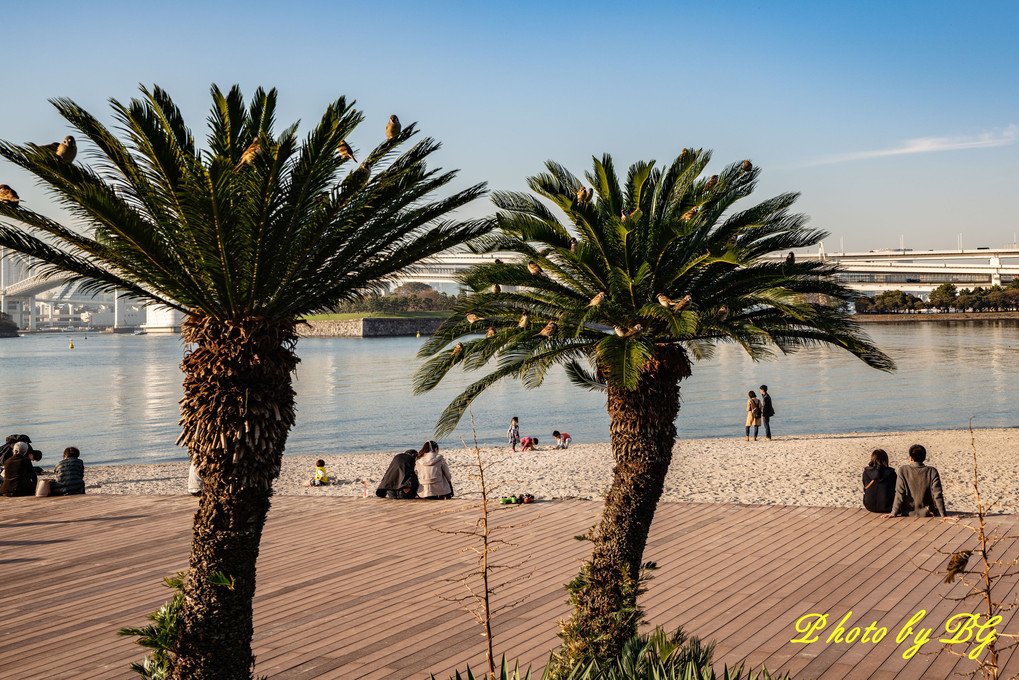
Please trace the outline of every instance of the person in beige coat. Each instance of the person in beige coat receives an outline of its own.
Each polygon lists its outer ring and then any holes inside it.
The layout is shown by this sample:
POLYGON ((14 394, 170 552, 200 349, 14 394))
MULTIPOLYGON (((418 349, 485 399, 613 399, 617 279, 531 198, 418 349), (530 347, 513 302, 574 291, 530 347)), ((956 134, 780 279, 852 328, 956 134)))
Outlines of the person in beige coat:
POLYGON ((761 402, 757 398, 755 393, 752 389, 748 394, 746 428, 746 440, 750 441, 750 429, 753 425, 753 439, 757 442, 759 428, 761 424, 762 410, 761 402))
POLYGON ((427 441, 416 455, 415 470, 419 485, 417 493, 419 498, 432 499, 448 499, 453 495, 450 470, 444 457, 438 453, 438 444, 433 441, 427 441))

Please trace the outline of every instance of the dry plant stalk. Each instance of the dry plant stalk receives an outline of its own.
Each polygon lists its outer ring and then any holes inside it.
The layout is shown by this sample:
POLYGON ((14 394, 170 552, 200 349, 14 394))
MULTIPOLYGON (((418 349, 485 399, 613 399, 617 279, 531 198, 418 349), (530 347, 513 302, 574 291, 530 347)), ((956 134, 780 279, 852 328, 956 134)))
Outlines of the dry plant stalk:
POLYGON ((525 598, 524 594, 510 602, 493 607, 492 601, 495 593, 510 585, 525 581, 533 574, 533 570, 525 573, 518 570, 529 561, 529 555, 516 563, 504 564, 493 561, 492 555, 503 547, 513 547, 517 545, 495 537, 496 533, 526 526, 532 523, 538 517, 532 517, 526 521, 507 524, 492 523, 492 510, 489 506, 496 491, 507 483, 503 481, 493 483, 486 474, 505 459, 505 455, 483 456, 477 440, 473 414, 468 406, 473 440, 473 448, 463 441, 465 449, 472 450, 475 460, 467 477, 478 482, 479 491, 467 495, 478 494, 478 501, 474 504, 457 509, 475 509, 479 513, 474 522, 466 522, 466 528, 451 531, 432 528, 440 533, 463 536, 477 540, 461 549, 458 553, 474 552, 477 556, 477 568, 459 577, 446 580, 462 584, 467 591, 466 595, 442 598, 458 605, 471 614, 483 627, 486 640, 486 656, 489 680, 494 680, 497 676, 493 649, 494 643, 492 620, 497 613, 520 603, 525 598), (492 574, 513 569, 518 575, 496 580, 492 574))
MULTIPOLYGON (((1019 575, 1019 556, 1008 560, 992 559, 991 554, 1001 542, 1019 539, 1018 535, 999 535, 987 524, 986 519, 993 510, 1003 508, 999 498, 986 505, 980 493, 978 458, 974 432, 971 418, 969 426, 973 464, 973 477, 969 488, 976 501, 976 511, 967 518, 976 520, 976 525, 959 521, 958 524, 972 531, 978 540, 979 548, 971 552, 970 558, 978 556, 980 560, 978 568, 974 570, 956 570, 958 577, 968 588, 968 592, 960 596, 939 596, 945 600, 960 602, 976 598, 980 601, 986 623, 990 622, 1011 610, 1019 604, 1019 600, 999 601, 995 599, 995 587, 999 592, 1003 587, 1007 593, 1015 584, 1002 585, 1000 580, 1019 575), (970 581, 966 574, 977 574, 977 579, 970 581)), ((973 657, 945 643, 943 649, 956 656, 969 658, 976 662, 976 667, 968 676, 973 677, 979 675, 990 680, 1001 680, 999 660, 1001 654, 1017 645, 1016 634, 994 633, 985 648, 985 653, 973 657), (998 645, 998 638, 1011 638, 1012 642, 1003 646, 998 645)), ((931 573, 950 573, 923 569, 931 573)), ((1019 675, 1012 675, 1009 680, 1015 680, 1019 675)))

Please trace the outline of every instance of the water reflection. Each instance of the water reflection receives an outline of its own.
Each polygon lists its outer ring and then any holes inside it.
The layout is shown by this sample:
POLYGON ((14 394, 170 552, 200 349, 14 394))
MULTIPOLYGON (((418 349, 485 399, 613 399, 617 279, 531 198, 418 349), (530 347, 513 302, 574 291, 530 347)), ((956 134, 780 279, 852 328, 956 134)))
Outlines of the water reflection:
MULTIPOLYGON (((879 373, 841 352, 820 347, 755 363, 736 346, 720 345, 712 359, 695 364, 692 377, 681 385, 682 408, 676 425, 681 437, 742 436, 746 391, 769 384, 777 414, 772 422, 776 435, 790 434, 964 427, 972 415, 978 427, 1012 427, 1015 423, 1019 386, 1013 378, 1019 368, 1018 324, 1001 321, 874 325, 865 329, 899 365, 896 374, 879 373)), ((27 432, 52 466, 65 446, 78 445, 89 463, 182 460, 185 452, 173 447, 178 431, 182 346, 177 337, 61 334, 0 340, 2 435, 27 432)), ((426 440, 444 407, 469 381, 461 376, 424 397, 411 395, 411 376, 419 364, 415 356, 423 338, 380 338, 376 339, 303 339, 297 347, 301 359, 295 381, 299 417, 288 443, 288 454, 310 455, 409 448, 426 440)), ((522 433, 549 439, 552 429, 568 430, 577 442, 609 440, 604 396, 573 387, 561 372, 553 372, 540 390, 525 391, 516 383, 497 384, 476 400, 472 409, 478 438, 486 444, 502 443, 511 416, 520 417, 522 433)), ((472 439, 468 423, 444 444, 459 445, 459 438, 472 439)))

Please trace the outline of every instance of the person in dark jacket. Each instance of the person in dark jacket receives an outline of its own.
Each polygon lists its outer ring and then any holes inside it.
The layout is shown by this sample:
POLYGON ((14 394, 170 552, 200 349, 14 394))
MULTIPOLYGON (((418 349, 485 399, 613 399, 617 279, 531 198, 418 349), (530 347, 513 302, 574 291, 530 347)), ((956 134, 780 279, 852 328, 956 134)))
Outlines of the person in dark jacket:
POLYGON ((394 456, 377 489, 376 493, 377 497, 399 498, 404 499, 417 497, 418 480, 415 471, 415 463, 418 452, 412 449, 394 456))
POLYGON ((32 459, 28 454, 30 449, 29 444, 20 441, 13 444, 12 455, 8 460, 4 468, 4 480, 0 488, 0 495, 11 497, 16 496, 35 496, 37 478, 32 459))
POLYGON ((887 514, 891 511, 894 499, 897 476, 895 470, 890 468, 888 454, 883 449, 875 449, 872 454, 869 465, 863 470, 863 503, 865 508, 871 512, 887 514))
POLYGON ((772 437, 770 422, 771 417, 775 415, 771 397, 768 391, 768 385, 760 385, 762 405, 762 420, 765 431, 765 438, 770 441, 772 437))
POLYGON ((51 496, 84 494, 85 490, 83 462, 79 459, 80 453, 76 447, 69 447, 64 450, 63 458, 55 467, 55 480, 51 485, 51 496))
POLYGON ((914 517, 947 516, 943 495, 943 491, 938 469, 925 465, 927 453, 923 445, 915 444, 909 448, 910 463, 899 468, 897 475, 896 491, 890 516, 910 516, 914 517))

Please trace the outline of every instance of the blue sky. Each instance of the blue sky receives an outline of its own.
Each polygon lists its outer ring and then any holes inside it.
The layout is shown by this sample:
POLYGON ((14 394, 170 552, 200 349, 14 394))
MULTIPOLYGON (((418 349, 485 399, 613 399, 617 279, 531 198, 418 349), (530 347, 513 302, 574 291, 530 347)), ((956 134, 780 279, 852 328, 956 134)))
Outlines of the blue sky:
MULTIPOLYGON (((758 199, 786 191, 802 192, 797 208, 811 216, 811 225, 830 231, 827 250, 893 247, 955 248, 959 232, 966 247, 1003 245, 1019 226, 1019 3, 865 2, 428 3, 266 2, 40 2, 5 5, 0 56, 5 67, 0 105, 0 138, 15 141, 57 141, 70 131, 46 100, 66 95, 108 121, 107 98, 130 99, 140 83, 160 85, 172 93, 198 136, 203 137, 211 84, 240 84, 248 95, 259 85, 280 89, 279 123, 317 120, 326 103, 342 94, 355 99, 368 118, 350 139, 356 150, 377 144, 391 112, 443 142, 439 165, 460 169, 460 186, 487 180, 493 189, 523 189, 525 176, 539 172, 545 159, 555 159, 579 174, 590 166, 590 156, 609 152, 622 167, 640 158, 669 162, 685 145, 714 149, 715 168, 747 157, 763 169, 758 199)), ((36 208, 48 199, 10 165, 2 164, 0 176, 36 208)))

